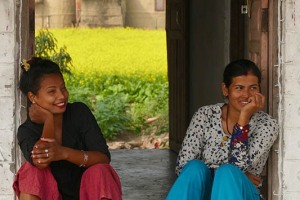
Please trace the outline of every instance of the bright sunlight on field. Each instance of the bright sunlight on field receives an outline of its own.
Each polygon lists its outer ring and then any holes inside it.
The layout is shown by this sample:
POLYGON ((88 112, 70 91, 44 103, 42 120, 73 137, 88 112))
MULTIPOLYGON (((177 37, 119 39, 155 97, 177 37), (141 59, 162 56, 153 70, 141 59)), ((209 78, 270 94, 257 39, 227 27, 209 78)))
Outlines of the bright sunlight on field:
POLYGON ((70 28, 68 29, 52 29, 50 30, 54 35, 57 38, 59 46, 65 45, 73 60, 73 64, 77 72, 86 72, 87 70, 91 70, 107 74, 137 74, 135 73, 150 74, 156 73, 166 76, 167 72, 166 43, 165 30, 148 30, 128 28, 118 28, 106 29, 102 28, 88 29, 78 29, 70 28))

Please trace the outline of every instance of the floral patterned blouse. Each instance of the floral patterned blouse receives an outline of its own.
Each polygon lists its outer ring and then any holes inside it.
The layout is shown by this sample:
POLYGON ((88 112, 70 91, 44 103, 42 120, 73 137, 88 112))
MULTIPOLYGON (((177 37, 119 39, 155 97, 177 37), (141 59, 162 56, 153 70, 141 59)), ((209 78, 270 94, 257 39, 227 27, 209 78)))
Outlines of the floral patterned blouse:
POLYGON ((266 113, 262 111, 256 112, 251 118, 249 125, 249 130, 246 135, 246 141, 236 143, 230 142, 235 133, 237 128, 236 126, 232 135, 225 134, 222 127, 221 109, 224 103, 219 103, 219 104, 204 106, 198 109, 198 110, 194 115, 187 130, 187 132, 177 159, 176 170, 176 174, 179 175, 179 174, 186 163, 191 160, 196 159, 202 160, 209 168, 215 169, 219 167, 220 165, 228 163, 234 164, 244 171, 259 176, 263 169, 267 160, 270 150, 278 135, 279 128, 276 120, 266 113), (230 161, 235 159, 235 162, 230 161))

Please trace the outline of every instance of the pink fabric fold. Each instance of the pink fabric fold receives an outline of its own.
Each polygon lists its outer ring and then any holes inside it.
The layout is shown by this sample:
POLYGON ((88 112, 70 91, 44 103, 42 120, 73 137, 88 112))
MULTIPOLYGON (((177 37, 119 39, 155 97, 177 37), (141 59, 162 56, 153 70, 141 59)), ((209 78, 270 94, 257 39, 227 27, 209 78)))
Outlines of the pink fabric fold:
POLYGON ((106 199, 117 200, 121 200, 122 198, 121 183, 119 177, 113 168, 108 164, 99 164, 89 167, 89 169, 85 171, 82 177, 80 189, 80 200, 88 200, 95 199, 99 200, 106 199))
POLYGON ((18 198, 19 198, 21 192, 34 195, 39 197, 43 200, 61 200, 62 198, 59 192, 56 181, 53 176, 49 167, 44 169, 39 169, 28 162, 25 162, 18 171, 15 177, 14 183, 13 184, 13 188, 18 198))
MULTIPOLYGON (((82 177, 80 189, 80 200, 121 200, 122 196, 121 183, 118 175, 112 167, 108 164, 98 164, 88 168, 84 173, 82 177)), ((34 195, 38 197, 43 200, 62 200, 62 197, 58 190, 57 183, 51 172, 50 168, 40 169, 32 165, 28 162, 25 162, 18 171, 13 184, 13 188, 18 198, 19 198, 21 192, 34 195)))

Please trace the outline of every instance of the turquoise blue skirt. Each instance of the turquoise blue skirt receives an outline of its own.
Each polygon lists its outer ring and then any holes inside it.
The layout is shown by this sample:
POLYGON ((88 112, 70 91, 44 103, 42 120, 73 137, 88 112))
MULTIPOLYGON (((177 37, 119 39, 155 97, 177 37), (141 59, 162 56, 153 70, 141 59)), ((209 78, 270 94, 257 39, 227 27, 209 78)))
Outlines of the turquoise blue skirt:
POLYGON ((182 170, 179 176, 168 193, 167 200, 260 200, 260 195, 259 190, 255 186, 241 170, 237 167, 233 165, 229 164, 225 164, 220 166, 214 173, 200 160, 192 160, 187 163, 182 170))

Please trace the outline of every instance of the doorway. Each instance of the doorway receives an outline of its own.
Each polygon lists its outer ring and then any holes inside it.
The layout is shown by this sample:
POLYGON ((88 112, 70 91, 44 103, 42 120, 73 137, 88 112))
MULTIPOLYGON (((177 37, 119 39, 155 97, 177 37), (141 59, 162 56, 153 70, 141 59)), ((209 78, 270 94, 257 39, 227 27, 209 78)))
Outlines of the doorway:
MULTIPOLYGON (((123 186, 125 190, 124 199, 131 199, 130 197, 134 196, 138 198, 135 199, 152 199, 154 198, 159 199, 163 199, 172 183, 173 178, 175 175, 173 167, 176 159, 173 152, 169 152, 169 150, 165 149, 157 151, 158 150, 147 150, 143 152, 135 149, 133 153, 123 149, 119 151, 112 151, 113 160, 112 165, 116 166, 116 170, 121 172, 119 174, 126 178, 121 177, 124 182, 123 186), (163 179, 165 188, 161 188, 160 184, 152 184, 156 181, 159 181, 163 179), (136 160, 140 161, 137 164, 136 160), (131 177, 126 179, 129 175, 131 177), (135 181, 140 179, 142 181, 135 181), (127 163, 128 160, 131 163, 127 163), (122 160, 117 160, 120 158, 122 160), (151 176, 150 178, 146 176, 151 176)), ((31 45, 33 46, 35 28, 34 27, 34 17, 33 19, 35 9, 33 4, 31 16, 31 35, 33 39, 31 45)), ((30 56, 26 56, 27 58, 34 54, 30 54, 30 56)), ((159 10, 161 9, 160 3, 159 10)), ((162 1, 156 1, 159 3, 162 1)), ((22 156, 19 153, 18 156, 22 156)))
MULTIPOLYGON (((191 117, 197 108, 208 103, 223 101, 218 88, 220 88, 221 73, 226 64, 231 60, 239 58, 247 58, 255 62, 261 69, 263 75, 262 86, 262 93, 266 96, 267 100, 265 111, 277 118, 276 114, 278 98, 278 92, 274 84, 277 77, 276 70, 274 70, 274 64, 278 62, 276 55, 277 39, 277 0, 232 0, 228 3, 217 1, 200 1, 192 0, 187 2, 183 0, 169 0, 167 3, 167 18, 166 25, 168 46, 168 67, 170 90, 169 98, 170 128, 170 147, 173 151, 178 152, 186 132, 187 127, 191 117)), ((276 153, 272 150, 270 153, 268 164, 264 173, 264 183, 263 194, 266 199, 272 199, 271 191, 278 186, 276 153)))

